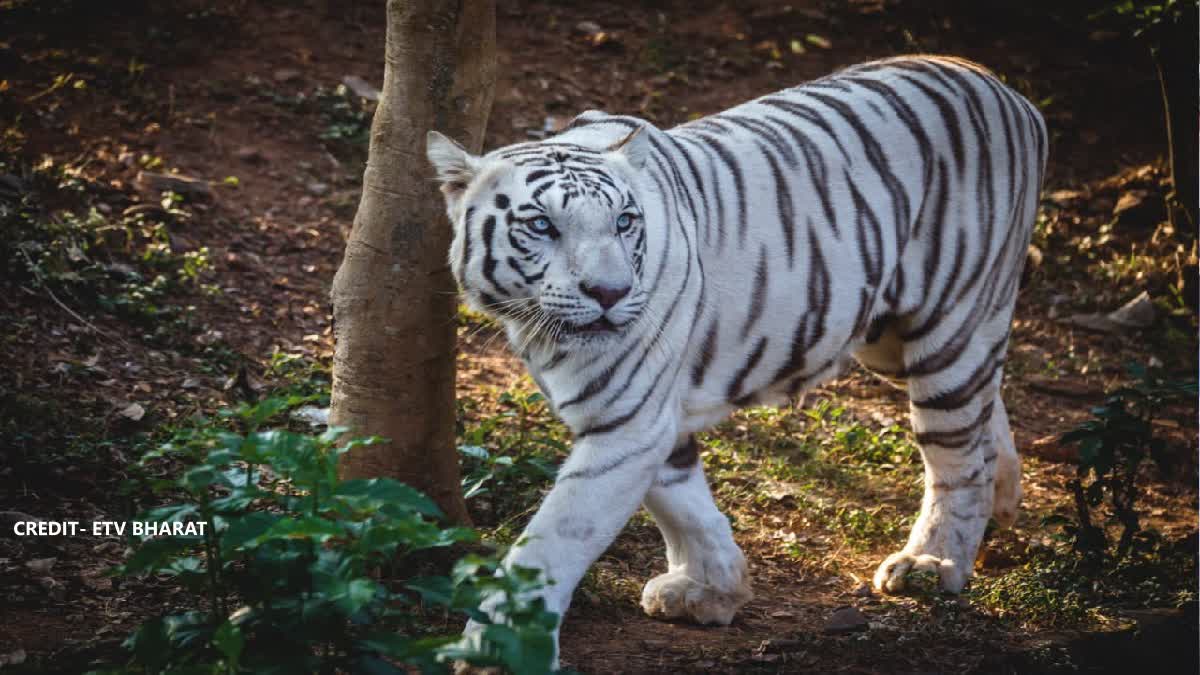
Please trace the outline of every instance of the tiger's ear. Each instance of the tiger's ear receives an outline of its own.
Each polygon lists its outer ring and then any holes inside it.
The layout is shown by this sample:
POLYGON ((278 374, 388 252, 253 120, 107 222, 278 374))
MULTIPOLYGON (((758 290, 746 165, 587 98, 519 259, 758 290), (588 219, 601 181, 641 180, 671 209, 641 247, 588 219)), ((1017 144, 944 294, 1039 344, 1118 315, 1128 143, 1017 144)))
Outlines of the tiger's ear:
POLYGON ((431 130, 427 133, 426 155, 437 172, 437 178, 441 183, 441 190, 445 194, 448 203, 452 203, 460 197, 476 174, 479 162, 479 158, 472 155, 465 149, 454 141, 439 132, 431 130))
POLYGON ((607 148, 609 152, 620 154, 637 170, 641 170, 644 166, 652 149, 648 133, 645 132, 643 127, 638 127, 622 139, 607 148))

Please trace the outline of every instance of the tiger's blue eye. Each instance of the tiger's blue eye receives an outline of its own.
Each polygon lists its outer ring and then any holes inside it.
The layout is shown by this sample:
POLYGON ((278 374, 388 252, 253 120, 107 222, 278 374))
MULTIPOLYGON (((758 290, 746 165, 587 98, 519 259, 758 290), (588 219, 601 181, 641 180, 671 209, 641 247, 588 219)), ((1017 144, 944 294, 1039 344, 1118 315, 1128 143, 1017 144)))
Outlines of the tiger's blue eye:
POLYGON ((619 216, 616 222, 618 232, 624 233, 631 227, 634 221, 634 216, 628 213, 624 213, 619 216))
POLYGON ((556 230, 548 218, 544 217, 536 217, 526 221, 526 225, 531 232, 541 235, 549 235, 556 230))

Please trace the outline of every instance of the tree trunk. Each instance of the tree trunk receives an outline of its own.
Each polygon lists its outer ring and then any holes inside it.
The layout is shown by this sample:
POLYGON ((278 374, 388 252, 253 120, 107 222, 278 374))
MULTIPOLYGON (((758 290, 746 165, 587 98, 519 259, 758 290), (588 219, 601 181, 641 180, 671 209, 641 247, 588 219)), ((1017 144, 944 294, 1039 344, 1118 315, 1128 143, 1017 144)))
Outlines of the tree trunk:
POLYGON ((381 435, 388 443, 357 449, 343 458, 344 477, 392 477, 423 491, 438 503, 452 521, 468 522, 460 488, 455 436, 455 375, 456 303, 455 284, 446 260, 452 235, 424 150, 427 130, 440 130, 479 153, 493 96, 495 76, 495 0, 388 0, 384 79, 379 105, 375 112, 361 200, 332 291, 335 345, 330 424, 349 427, 355 436, 381 435))

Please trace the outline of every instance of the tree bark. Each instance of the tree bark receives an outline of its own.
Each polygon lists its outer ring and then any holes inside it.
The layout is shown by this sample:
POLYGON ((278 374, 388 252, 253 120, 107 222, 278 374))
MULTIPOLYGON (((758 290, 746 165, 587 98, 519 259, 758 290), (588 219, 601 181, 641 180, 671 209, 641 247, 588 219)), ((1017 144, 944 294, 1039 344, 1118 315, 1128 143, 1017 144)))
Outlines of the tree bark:
POLYGON ((424 151, 427 130, 434 129, 451 136, 478 154, 493 97, 495 77, 495 0, 388 0, 384 79, 381 96, 374 118, 360 204, 332 290, 335 345, 330 421, 334 425, 349 427, 355 436, 378 435, 389 442, 356 450, 343 458, 344 477, 393 477, 427 493, 454 522, 469 522, 460 487, 455 435, 456 288, 447 260, 452 233, 424 151))

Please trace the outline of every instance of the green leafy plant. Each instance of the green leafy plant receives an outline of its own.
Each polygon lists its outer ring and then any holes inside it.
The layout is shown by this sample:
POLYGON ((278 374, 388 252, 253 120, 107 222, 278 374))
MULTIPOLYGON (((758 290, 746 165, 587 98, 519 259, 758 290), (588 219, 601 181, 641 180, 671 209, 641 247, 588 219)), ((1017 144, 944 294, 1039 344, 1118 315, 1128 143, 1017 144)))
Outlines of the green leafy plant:
POLYGON ((980 575, 972 583, 970 597, 984 606, 998 618, 1028 626, 1047 627, 1066 627, 1086 622, 1088 601, 1086 590, 1091 580, 1072 569, 1068 561, 1044 553, 1035 556, 1020 566, 998 576, 980 575))
POLYGON ((320 135, 320 139, 347 146, 365 148, 369 140, 372 112, 359 97, 353 95, 344 84, 339 84, 331 90, 319 89, 313 94, 313 99, 325 124, 325 128, 320 135))
POLYGON ((1196 0, 1164 0, 1160 2, 1149 2, 1129 0, 1120 0, 1091 15, 1092 20, 1109 15, 1116 15, 1131 23, 1135 28, 1134 35, 1140 37, 1155 30, 1165 23, 1173 23, 1183 21, 1189 5, 1196 6, 1196 0))
POLYGON ((202 278, 212 270, 207 247, 182 253, 172 248, 169 226, 189 219, 192 214, 183 208, 180 196, 165 192, 160 207, 144 204, 110 216, 87 204, 108 188, 84 181, 63 166, 48 162, 35 166, 10 166, 0 159, 0 174, 7 177, 0 189, 0 228, 6 235, 0 243, 0 272, 7 278, 44 291, 57 300, 80 309, 94 308, 153 327, 157 333, 172 328, 165 319, 176 319, 183 309, 166 301, 170 292, 187 286, 201 286, 202 278))
POLYGON ((531 456, 492 455, 485 447, 474 445, 464 445, 459 448, 467 471, 462 480, 465 498, 469 499, 494 492, 499 493, 504 492, 519 493, 527 489, 552 480, 556 472, 556 467, 543 457, 531 456))
POLYGON ((131 657, 123 672, 169 673, 316 672, 445 672, 451 660, 506 667, 518 672, 548 672, 553 656, 552 632, 558 621, 534 596, 543 581, 533 569, 504 570, 493 557, 468 556, 455 565, 451 575, 411 579, 394 587, 379 579, 381 568, 396 569, 413 552, 477 539, 470 529, 439 524, 441 513, 428 498, 407 486, 389 479, 338 479, 338 458, 376 439, 339 441, 346 429, 334 428, 315 436, 278 429, 260 430, 268 421, 307 398, 274 398, 221 413, 218 420, 182 431, 143 460, 178 462, 184 467, 158 486, 180 497, 179 502, 148 510, 137 519, 178 528, 164 535, 138 538, 133 555, 114 573, 169 577, 189 592, 190 603, 179 611, 144 622, 125 642, 131 657), (476 634, 462 638, 429 636, 419 621, 424 607, 432 605, 464 614, 486 625, 476 634), (507 620, 494 624, 480 608, 486 603, 507 620))
POLYGON ((1077 520, 1055 519, 1065 530, 1077 551, 1091 558, 1102 559, 1108 555, 1110 543, 1103 523, 1094 522, 1101 507, 1107 502, 1111 515, 1107 521, 1121 524, 1121 531, 1113 554, 1118 560, 1126 556, 1141 528, 1137 507, 1140 492, 1136 480, 1143 463, 1149 458, 1165 469, 1169 459, 1165 452, 1165 441, 1154 434, 1152 419, 1173 402, 1196 399, 1198 388, 1196 381, 1170 381, 1161 373, 1131 364, 1128 369, 1135 382, 1109 394, 1104 404, 1092 410, 1094 417, 1062 436, 1062 443, 1078 445, 1079 457, 1076 476, 1069 484, 1074 496, 1077 520))
POLYGON ((317 406, 328 406, 328 402, 331 374, 328 365, 302 354, 284 352, 275 347, 268 357, 264 376, 274 381, 279 385, 280 395, 299 396, 315 396, 314 401, 317 406))
POLYGON ((500 412, 484 417, 472 426, 463 425, 459 430, 464 495, 468 499, 475 499, 481 522, 493 525, 520 515, 533 505, 556 474, 556 464, 568 451, 563 438, 565 431, 560 424, 553 422, 544 398, 540 393, 514 389, 500 393, 497 401, 504 407, 500 412))

